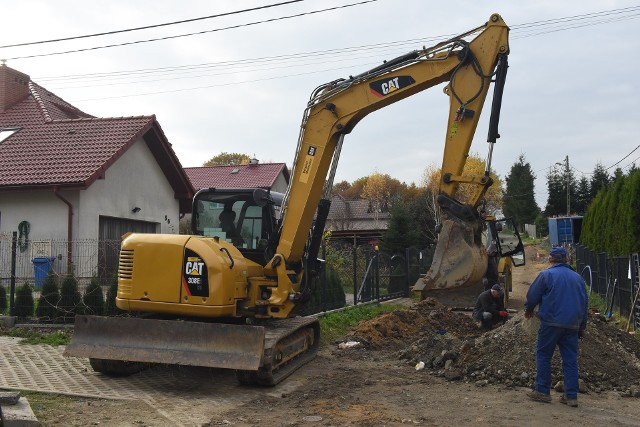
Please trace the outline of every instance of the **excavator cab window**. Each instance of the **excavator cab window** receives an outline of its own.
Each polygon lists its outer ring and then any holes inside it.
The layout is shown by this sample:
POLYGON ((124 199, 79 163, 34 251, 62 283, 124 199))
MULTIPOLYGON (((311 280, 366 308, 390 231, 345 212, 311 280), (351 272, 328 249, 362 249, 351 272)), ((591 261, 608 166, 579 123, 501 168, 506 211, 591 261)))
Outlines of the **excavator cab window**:
POLYGON ((493 243, 498 249, 498 253, 502 256, 510 256, 512 259, 515 266, 524 265, 524 247, 515 223, 512 218, 507 218, 505 219, 490 221, 488 229, 488 241, 493 243))
POLYGON ((234 190, 208 189, 199 191, 194 198, 192 225, 192 234, 210 237, 216 237, 229 242, 241 250, 248 258, 252 251, 261 256, 266 248, 269 239, 274 232, 276 226, 275 207, 282 197, 273 197, 264 190, 243 189, 234 190))

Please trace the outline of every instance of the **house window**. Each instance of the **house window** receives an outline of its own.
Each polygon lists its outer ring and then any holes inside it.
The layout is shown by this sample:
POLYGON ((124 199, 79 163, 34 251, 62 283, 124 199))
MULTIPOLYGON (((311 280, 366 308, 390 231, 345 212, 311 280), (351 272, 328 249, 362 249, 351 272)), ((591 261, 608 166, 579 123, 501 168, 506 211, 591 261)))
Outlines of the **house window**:
POLYGON ((19 128, 3 128, 5 129, 0 129, 0 143, 1 143, 19 130, 21 129, 19 128))

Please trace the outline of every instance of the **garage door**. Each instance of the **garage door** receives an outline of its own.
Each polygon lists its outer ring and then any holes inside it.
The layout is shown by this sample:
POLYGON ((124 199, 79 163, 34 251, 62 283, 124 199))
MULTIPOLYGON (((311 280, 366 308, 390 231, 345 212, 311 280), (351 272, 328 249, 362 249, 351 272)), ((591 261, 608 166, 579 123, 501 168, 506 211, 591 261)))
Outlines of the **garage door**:
POLYGON ((158 223, 111 217, 99 216, 99 277, 107 280, 114 277, 117 272, 120 245, 122 240, 122 235, 128 232, 145 233, 157 233, 160 227, 158 223))

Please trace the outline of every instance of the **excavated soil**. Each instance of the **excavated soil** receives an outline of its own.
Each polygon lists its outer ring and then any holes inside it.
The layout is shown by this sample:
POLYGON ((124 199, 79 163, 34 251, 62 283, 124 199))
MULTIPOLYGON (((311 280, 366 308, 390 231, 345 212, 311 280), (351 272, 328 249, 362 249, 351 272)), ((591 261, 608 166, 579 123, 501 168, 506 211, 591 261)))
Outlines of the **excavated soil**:
MULTIPOLYGON (((414 365, 423 362, 425 367, 450 380, 497 383, 509 386, 532 386, 535 375, 535 358, 536 332, 539 324, 535 319, 525 320, 522 313, 516 314, 504 325, 483 333, 467 313, 457 312, 431 298, 414 305, 408 309, 385 314, 358 325, 349 339, 363 343, 361 348, 373 350, 379 349, 392 350, 399 359, 414 365)), ((585 338, 580 342, 579 359, 580 377, 588 389, 595 392, 616 391, 640 397, 640 341, 608 322, 601 315, 592 315, 585 338)), ((561 360, 557 351, 552 362, 554 384, 562 380, 561 360)))

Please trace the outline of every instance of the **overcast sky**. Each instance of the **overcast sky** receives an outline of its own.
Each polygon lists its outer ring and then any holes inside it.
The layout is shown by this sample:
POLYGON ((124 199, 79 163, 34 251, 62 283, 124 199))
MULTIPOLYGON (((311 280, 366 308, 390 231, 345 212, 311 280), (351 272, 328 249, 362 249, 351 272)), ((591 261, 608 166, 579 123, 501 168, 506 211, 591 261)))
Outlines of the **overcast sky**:
MULTIPOLYGON (((455 1, 397 0, 308 0, 210 19, 104 36, 0 49, 0 58, 8 58, 7 65, 30 75, 33 80, 89 114, 101 117, 155 115, 184 167, 198 166, 221 152, 239 152, 255 156, 262 162, 292 163, 303 112, 312 90, 326 82, 362 72, 386 60, 484 24, 492 13, 499 12, 512 29, 510 36, 510 62, 500 124, 500 137, 494 151, 493 168, 503 179, 519 156, 523 154, 536 174, 536 199, 542 209, 546 203, 546 174, 551 166, 568 158, 575 175, 590 174, 598 161, 611 170, 639 162, 638 114, 640 47, 640 3, 620 0, 455 1), (158 41, 31 58, 26 57, 196 33, 206 33, 158 41)), ((426 166, 441 164, 449 99, 436 87, 369 115, 347 136, 335 180, 352 181, 377 171, 403 181, 420 183, 426 166)), ((107 1, 43 0, 3 2, 3 24, 0 28, 0 44, 5 45, 80 36, 185 20, 281 3, 287 0, 183 1, 111 0, 107 1)), ((486 107, 471 150, 485 158, 488 112, 486 107)))

